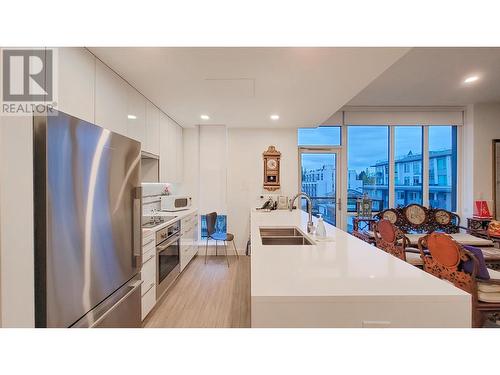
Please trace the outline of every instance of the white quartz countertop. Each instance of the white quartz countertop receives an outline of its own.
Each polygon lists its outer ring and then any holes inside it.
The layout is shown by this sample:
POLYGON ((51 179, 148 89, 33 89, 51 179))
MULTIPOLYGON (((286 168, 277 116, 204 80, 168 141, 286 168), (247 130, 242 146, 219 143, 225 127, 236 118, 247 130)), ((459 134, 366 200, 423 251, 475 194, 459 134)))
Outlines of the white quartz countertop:
POLYGON ((149 228, 142 228, 144 238, 145 237, 179 220, 183 218, 195 213, 199 210, 196 208, 190 208, 190 209, 179 211, 172 212, 160 211, 157 212, 157 216, 170 216, 174 218, 167 221, 157 225, 157 226, 149 228))
MULTIPOLYGON (((263 212, 251 210, 251 241, 252 245, 251 266, 251 296, 262 298, 283 297, 296 298, 308 297, 387 296, 411 296, 414 300, 420 296, 432 299, 434 295, 440 301, 464 297, 467 293, 446 282, 439 279, 337 228, 325 223, 328 239, 311 246, 283 245, 262 245, 259 228, 278 226, 297 226, 306 234, 307 213, 298 210, 263 212)), ((308 237, 314 241, 314 237, 308 237)))

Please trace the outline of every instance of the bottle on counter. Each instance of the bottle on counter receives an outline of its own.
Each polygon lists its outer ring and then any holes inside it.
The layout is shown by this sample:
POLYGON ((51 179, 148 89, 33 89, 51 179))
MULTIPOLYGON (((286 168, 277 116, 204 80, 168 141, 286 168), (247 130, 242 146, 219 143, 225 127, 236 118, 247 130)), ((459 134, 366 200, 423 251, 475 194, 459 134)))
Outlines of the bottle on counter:
POLYGON ((324 221, 321 214, 319 214, 319 218, 317 223, 316 232, 316 236, 319 237, 326 237, 326 229, 324 223, 324 221))

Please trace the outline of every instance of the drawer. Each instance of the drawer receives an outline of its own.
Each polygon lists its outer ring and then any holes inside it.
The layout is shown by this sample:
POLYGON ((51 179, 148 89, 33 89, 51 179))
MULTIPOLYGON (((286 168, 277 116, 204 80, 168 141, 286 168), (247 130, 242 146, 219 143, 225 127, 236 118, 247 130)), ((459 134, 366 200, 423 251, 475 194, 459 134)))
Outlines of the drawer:
POLYGON ((148 243, 152 241, 150 240, 154 240, 155 237, 154 232, 150 232, 149 234, 145 235, 143 235, 142 240, 142 244, 143 246, 148 243))
POLYGON ((155 289, 156 283, 156 259, 154 255, 153 257, 146 261, 143 265, 141 271, 141 280, 144 282, 141 286, 141 295, 146 294, 151 288, 155 289))
POLYGON ((144 239, 143 242, 142 251, 143 255, 152 249, 156 248, 155 247, 155 239, 153 235, 148 241, 149 242, 144 242, 144 239))
POLYGON ((142 296, 141 305, 141 312, 142 320, 144 320, 151 310, 152 310, 156 303, 156 287, 152 287, 146 294, 142 296))
POLYGON ((154 258, 156 255, 155 247, 143 253, 142 260, 142 264, 144 264, 149 261, 149 260, 154 258))

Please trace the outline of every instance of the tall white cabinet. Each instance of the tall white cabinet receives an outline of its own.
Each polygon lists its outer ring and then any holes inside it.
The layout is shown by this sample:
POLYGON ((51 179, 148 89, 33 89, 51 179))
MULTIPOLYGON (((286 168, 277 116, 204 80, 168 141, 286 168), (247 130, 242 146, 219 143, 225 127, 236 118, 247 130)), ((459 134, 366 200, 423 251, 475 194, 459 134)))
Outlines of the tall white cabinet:
POLYGON ((182 182, 183 172, 183 135, 182 128, 167 116, 161 112, 160 117, 160 182, 170 182, 175 183, 182 182))
POLYGON ((156 155, 160 155, 160 112, 158 108, 153 104, 147 100, 146 107, 146 140, 144 145, 143 143, 143 150, 156 155))
POLYGON ((58 48, 58 78, 57 82, 58 88, 58 109, 64 112, 88 122, 94 123, 95 89, 96 65, 96 60, 94 56, 84 48, 58 48))
POLYGON ((143 150, 146 140, 146 98, 131 86, 127 84, 127 111, 126 115, 127 121, 127 136, 140 142, 141 142, 143 150))
POLYGON ((121 134, 128 135, 127 111, 128 105, 128 84, 115 73, 100 61, 96 59, 95 94, 95 124, 121 134))

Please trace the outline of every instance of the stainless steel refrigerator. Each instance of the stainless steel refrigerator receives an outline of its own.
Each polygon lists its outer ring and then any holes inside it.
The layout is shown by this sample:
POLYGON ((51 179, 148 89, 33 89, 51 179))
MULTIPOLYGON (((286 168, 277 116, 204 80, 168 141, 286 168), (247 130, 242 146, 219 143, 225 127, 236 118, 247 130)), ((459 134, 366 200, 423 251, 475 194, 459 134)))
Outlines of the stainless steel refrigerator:
POLYGON ((139 273, 142 264, 140 167, 141 149, 139 142, 63 113, 55 111, 47 115, 34 117, 34 192, 35 216, 35 327, 139 327, 141 323, 141 298, 139 273))

